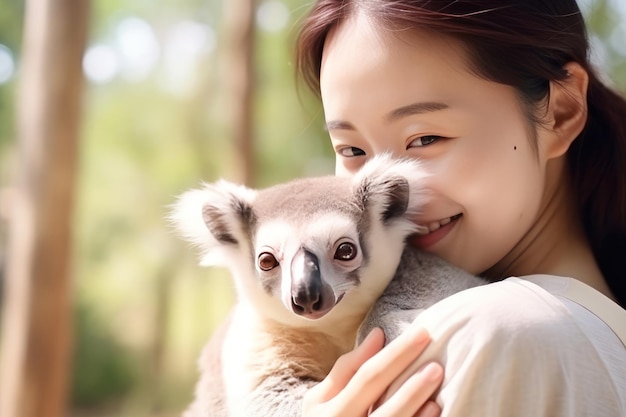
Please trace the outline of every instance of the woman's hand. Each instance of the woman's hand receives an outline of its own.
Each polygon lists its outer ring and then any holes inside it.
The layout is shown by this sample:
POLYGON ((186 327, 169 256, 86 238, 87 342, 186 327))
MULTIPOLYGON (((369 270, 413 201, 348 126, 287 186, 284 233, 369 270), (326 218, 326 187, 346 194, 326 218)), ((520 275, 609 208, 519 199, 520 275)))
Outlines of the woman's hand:
POLYGON ((368 415, 378 417, 438 417, 441 411, 438 405, 429 399, 443 381, 443 367, 436 363, 429 363, 414 374, 396 391, 389 395, 381 405, 377 403, 393 381, 424 351, 431 339, 425 329, 412 327, 383 349, 385 338, 381 329, 374 329, 359 347, 339 358, 327 377, 306 394, 303 403, 303 417, 362 417, 368 415))

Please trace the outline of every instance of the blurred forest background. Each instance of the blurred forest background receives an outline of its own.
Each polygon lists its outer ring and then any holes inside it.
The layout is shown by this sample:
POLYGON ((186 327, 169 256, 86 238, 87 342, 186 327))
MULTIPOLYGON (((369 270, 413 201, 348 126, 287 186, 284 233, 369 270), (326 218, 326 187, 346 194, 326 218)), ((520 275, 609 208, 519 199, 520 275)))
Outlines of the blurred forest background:
MULTIPOLYGON (((197 264, 196 253, 173 234, 164 217, 176 195, 207 180, 224 177, 262 187, 297 176, 332 173, 332 151, 325 137, 321 107, 305 88, 298 89, 294 82, 293 44, 299 21, 310 5, 298 0, 92 0, 89 11, 87 40, 82 59, 84 85, 81 96, 80 138, 73 207, 70 266, 73 339, 72 371, 67 416, 177 416, 190 400, 197 377, 196 361, 201 348, 233 302, 233 292, 226 271, 201 269, 197 264), (238 64, 231 54, 237 50, 229 35, 243 4, 253 5, 250 61, 238 64), (251 70, 250 130, 241 132, 232 81, 241 65, 251 70), (243 134, 250 142, 237 140, 243 134)), ((16 106, 25 44, 23 34, 26 5, 20 0, 0 0, 0 270, 7 262, 7 226, 11 216, 11 193, 14 170, 19 169, 16 106)), ((624 91, 626 87, 626 3, 622 0, 586 0, 581 2, 593 38, 593 58, 604 74, 624 91)), ((9 277, 0 273, 0 296, 9 277)))

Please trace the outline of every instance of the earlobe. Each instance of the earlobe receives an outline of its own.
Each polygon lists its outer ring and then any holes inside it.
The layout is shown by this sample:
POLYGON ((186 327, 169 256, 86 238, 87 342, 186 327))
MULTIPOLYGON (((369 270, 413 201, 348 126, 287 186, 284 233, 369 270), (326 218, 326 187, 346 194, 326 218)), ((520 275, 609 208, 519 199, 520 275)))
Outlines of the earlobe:
POLYGON ((550 95, 546 120, 549 131, 550 140, 545 143, 545 156, 549 159, 564 155, 586 125, 588 111, 587 102, 588 74, 582 66, 574 61, 563 66, 568 74, 566 78, 560 81, 550 81, 550 95))

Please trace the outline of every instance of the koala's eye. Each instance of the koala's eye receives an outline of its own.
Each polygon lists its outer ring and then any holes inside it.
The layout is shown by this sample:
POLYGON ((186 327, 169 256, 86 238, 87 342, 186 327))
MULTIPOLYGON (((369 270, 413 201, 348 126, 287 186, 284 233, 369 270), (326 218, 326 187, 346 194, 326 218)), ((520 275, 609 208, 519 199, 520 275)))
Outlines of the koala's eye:
POLYGON ((334 259, 345 261, 349 261, 355 258, 357 254, 357 248, 353 243, 345 242, 340 244, 337 248, 335 252, 334 259))
POLYGON ((269 271, 273 269, 279 265, 279 263, 273 254, 266 252, 262 252, 258 257, 258 265, 261 270, 265 271, 269 271))

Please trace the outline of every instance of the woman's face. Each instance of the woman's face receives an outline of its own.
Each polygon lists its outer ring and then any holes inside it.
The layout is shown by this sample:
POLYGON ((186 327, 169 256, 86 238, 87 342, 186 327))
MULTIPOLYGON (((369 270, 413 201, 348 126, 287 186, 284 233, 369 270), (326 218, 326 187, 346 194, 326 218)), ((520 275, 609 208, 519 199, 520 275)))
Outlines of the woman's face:
POLYGON ((431 233, 414 239, 413 243, 448 260, 473 273, 483 272, 507 255, 533 227, 544 198, 546 160, 533 144, 541 140, 541 129, 537 130, 537 139, 514 88, 481 79, 469 71, 464 50, 453 40, 420 32, 383 30, 365 16, 357 14, 332 31, 325 44, 321 72, 321 91, 328 131, 336 154, 336 170, 339 175, 353 174, 370 156, 387 151, 398 157, 420 158, 431 173, 428 186, 433 193, 416 222, 430 227, 431 233))

